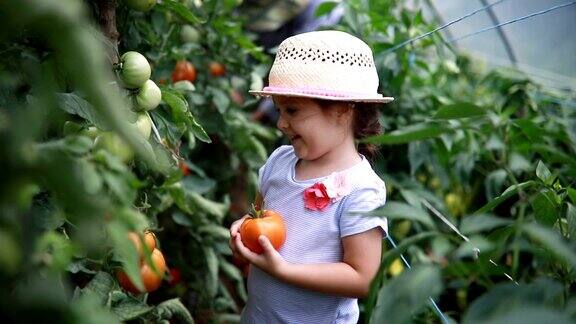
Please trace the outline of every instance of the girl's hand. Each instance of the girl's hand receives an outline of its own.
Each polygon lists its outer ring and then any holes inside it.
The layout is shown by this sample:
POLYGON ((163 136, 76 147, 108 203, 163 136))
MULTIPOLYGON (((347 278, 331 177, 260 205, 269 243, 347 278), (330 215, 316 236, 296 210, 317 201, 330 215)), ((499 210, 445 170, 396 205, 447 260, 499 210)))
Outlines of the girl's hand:
POLYGON ((250 250, 242 243, 240 233, 235 236, 235 250, 243 257, 256 266, 269 274, 277 277, 280 275, 280 271, 285 267, 286 263, 282 256, 274 248, 269 240, 266 236, 262 235, 259 238, 259 242, 263 249, 264 250, 262 254, 256 254, 250 250))
POLYGON ((237 235, 239 236, 239 230, 242 224, 246 218, 250 217, 250 215, 244 215, 243 217, 239 219, 232 223, 230 227, 230 234, 229 245, 233 253, 233 255, 240 259, 242 261, 247 261, 243 256, 239 254, 236 248, 235 240, 237 235))

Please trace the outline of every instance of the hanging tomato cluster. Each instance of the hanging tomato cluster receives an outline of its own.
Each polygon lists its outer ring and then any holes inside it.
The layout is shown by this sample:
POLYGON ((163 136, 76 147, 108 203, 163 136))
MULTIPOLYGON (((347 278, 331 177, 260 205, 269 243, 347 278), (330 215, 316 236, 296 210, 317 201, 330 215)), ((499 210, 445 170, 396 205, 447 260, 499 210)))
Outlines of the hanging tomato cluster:
POLYGON ((118 281, 124 289, 135 294, 154 291, 160 287, 163 278, 166 271, 166 261, 161 251, 156 248, 156 236, 151 232, 147 230, 141 240, 139 233, 131 232, 128 234, 130 239, 138 251, 140 266, 140 277, 144 285, 144 291, 137 288, 129 278, 124 271, 118 271, 117 274, 118 281), (146 252, 151 260, 150 264, 147 263, 146 252))
MULTIPOLYGON (((151 73, 151 68, 146 58, 138 52, 131 51, 123 54, 117 67, 119 82, 126 91, 126 98, 132 110, 137 113, 137 119, 132 125, 136 127, 140 134, 148 141, 152 132, 152 120, 147 112, 156 108, 160 103, 162 96, 161 91, 157 85, 150 79, 151 73)), ((94 126, 85 128, 81 125, 71 121, 67 121, 64 126, 64 134, 78 133, 94 139, 94 151, 102 149, 117 157, 124 162, 132 160, 134 156, 134 152, 116 133, 102 130, 94 126)))

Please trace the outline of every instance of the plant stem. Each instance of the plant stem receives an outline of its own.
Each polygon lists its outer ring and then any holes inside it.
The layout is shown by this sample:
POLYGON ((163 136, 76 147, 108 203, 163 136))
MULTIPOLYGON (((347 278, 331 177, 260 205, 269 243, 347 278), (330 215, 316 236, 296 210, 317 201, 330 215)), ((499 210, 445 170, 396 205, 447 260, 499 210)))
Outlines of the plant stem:
POLYGON ((111 49, 107 47, 112 64, 118 63, 118 51, 119 33, 117 29, 116 22, 116 14, 117 0, 100 0, 96 2, 97 7, 98 5, 99 14, 97 18, 101 29, 103 33, 106 37, 110 44, 112 48, 111 49))

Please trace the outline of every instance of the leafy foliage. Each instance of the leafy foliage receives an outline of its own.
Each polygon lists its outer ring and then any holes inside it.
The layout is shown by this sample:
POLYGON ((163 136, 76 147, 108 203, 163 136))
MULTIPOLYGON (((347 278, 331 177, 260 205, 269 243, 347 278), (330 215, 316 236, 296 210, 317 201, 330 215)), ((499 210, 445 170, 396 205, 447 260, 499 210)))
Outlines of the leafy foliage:
POLYGON ((2 3, 0 16, 10 26, 1 33, 3 56, 0 60, 0 131, 1 135, 0 164, 2 168, 0 238, 6 248, 1 257, 3 287, 10 287, 1 293, 2 313, 15 320, 36 320, 48 318, 69 322, 99 321, 109 323, 123 321, 163 322, 172 321, 193 323, 196 316, 204 321, 238 312, 240 303, 246 298, 242 274, 231 264, 227 225, 237 214, 230 213, 232 204, 238 214, 252 198, 249 193, 257 168, 266 157, 269 144, 278 134, 250 120, 248 111, 257 101, 242 98, 252 81, 260 78, 268 59, 242 30, 242 18, 236 11, 236 2, 207 1, 203 3, 169 0, 162 1, 146 12, 133 11, 122 1, 111 11, 99 1, 30 1, 20 4, 2 3), (151 139, 144 138, 135 126, 138 116, 133 101, 138 90, 123 89, 118 76, 120 53, 137 50, 152 64, 152 80, 161 86, 162 101, 159 107, 148 112, 154 125, 151 139), (170 270, 160 290, 151 294, 134 295, 122 289, 115 278, 121 268, 138 288, 143 289, 137 250, 127 236, 128 231, 141 232, 146 229, 154 230, 170 270), (188 60, 196 67, 198 74, 196 81, 171 82, 170 76, 178 60, 188 60), (102 34, 110 25, 94 26, 111 17, 118 29, 119 46, 102 34), (226 68, 225 75, 211 76, 208 67, 211 62, 221 62, 226 68), (194 40, 181 37, 184 26, 194 28, 200 37, 194 40), (111 142, 102 144, 101 136, 108 136, 111 142), (233 196, 241 185, 242 194, 233 196), (177 282, 175 269, 181 277, 177 282))
MULTIPOLYGON (((237 322, 246 297, 243 267, 230 257, 227 225, 245 212, 255 190, 258 170, 278 136, 278 132, 252 121, 249 114, 257 100, 243 97, 249 88, 259 88, 270 61, 243 26, 245 19, 236 0, 217 1, 161 0, 149 12, 134 11, 122 1, 112 10, 119 37, 118 47, 106 29, 102 1, 59 0, 53 1, 0 2, 0 18, 6 25, 0 32, 0 207, 0 285, 1 318, 22 322, 49 319, 60 322, 237 322), (161 106, 148 112, 154 124, 150 140, 140 134, 132 99, 136 91, 122 88, 117 77, 119 55, 130 50, 140 52, 152 64, 152 80, 161 87, 161 106), (154 230, 170 270, 158 291, 137 296, 122 289, 115 275, 121 269, 140 287, 138 255, 126 233, 154 230), (177 61, 188 60, 196 69, 194 80, 174 82, 171 76, 177 61), (102 149, 97 138, 103 134, 113 137, 116 150, 102 149), (216 61, 226 67, 223 77, 211 74, 208 66, 216 61)), ((317 15, 325 15, 338 6, 344 7, 344 18, 337 27, 364 38, 374 50, 382 92, 397 99, 381 109, 385 134, 366 140, 381 145, 381 154, 373 164, 388 185, 388 204, 373 214, 389 219, 392 243, 383 253, 382 266, 369 297, 362 301, 364 322, 439 322, 439 317, 431 303, 433 299, 449 320, 466 323, 489 322, 573 322, 576 318, 575 275, 576 191, 576 120, 572 103, 574 93, 552 93, 519 74, 501 69, 488 72, 475 61, 447 46, 437 34, 392 52, 391 47, 433 28, 419 9, 407 9, 401 1, 350 0, 342 3, 328 1, 319 6, 317 15), (403 266, 401 255, 414 267, 403 266)))

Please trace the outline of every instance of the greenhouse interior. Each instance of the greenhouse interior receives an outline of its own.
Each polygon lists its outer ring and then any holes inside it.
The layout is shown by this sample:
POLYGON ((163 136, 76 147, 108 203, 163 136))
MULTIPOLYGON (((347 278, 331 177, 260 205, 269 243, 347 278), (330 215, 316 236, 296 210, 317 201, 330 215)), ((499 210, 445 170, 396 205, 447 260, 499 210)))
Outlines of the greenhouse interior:
POLYGON ((576 37, 576 0, 24 0, 0 2, 0 165, 0 322, 5 323, 465 323, 576 323, 576 37))

